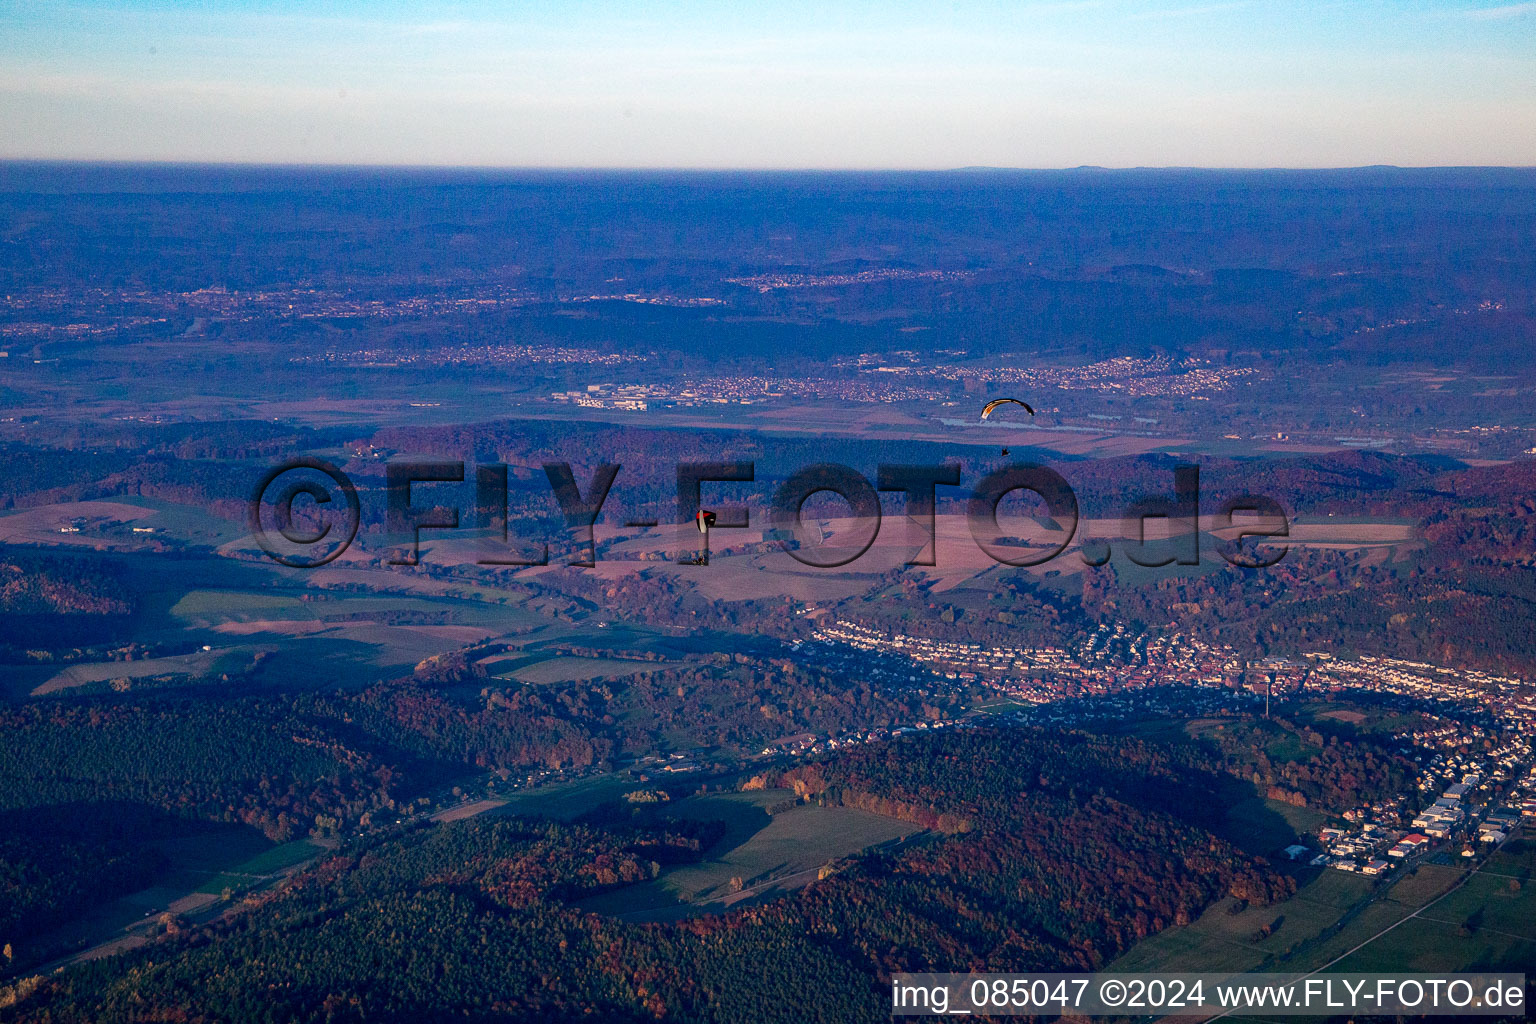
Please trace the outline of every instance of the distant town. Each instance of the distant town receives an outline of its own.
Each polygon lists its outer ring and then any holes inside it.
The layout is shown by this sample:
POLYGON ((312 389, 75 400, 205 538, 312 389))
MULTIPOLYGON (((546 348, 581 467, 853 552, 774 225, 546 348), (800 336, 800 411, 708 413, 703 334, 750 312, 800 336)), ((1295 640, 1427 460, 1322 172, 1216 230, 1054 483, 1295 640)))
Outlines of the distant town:
MULTIPOLYGON (((1378 876, 1426 855, 1473 857, 1503 843, 1524 825, 1536 827, 1536 687, 1512 677, 1367 655, 1346 659, 1315 651, 1294 662, 1284 658, 1245 659, 1230 647, 1185 634, 1151 635, 1103 625, 1074 652, 1055 647, 1002 647, 885 633, 846 620, 824 625, 795 649, 833 655, 840 650, 904 659, 955 685, 983 685, 1017 707, 1008 716, 1024 722, 1069 727, 1121 717, 1130 722, 1149 715, 1205 715, 1223 711, 1268 715, 1289 698, 1351 697, 1415 713, 1415 720, 1434 722, 1391 734, 1420 766, 1414 790, 1342 813, 1346 824, 1319 829, 1315 847, 1293 845, 1284 855, 1344 871, 1378 876)), ((793 753, 815 752, 848 743, 847 737, 804 744, 793 753)), ((922 729, 957 724, 949 721, 915 724, 922 729)))

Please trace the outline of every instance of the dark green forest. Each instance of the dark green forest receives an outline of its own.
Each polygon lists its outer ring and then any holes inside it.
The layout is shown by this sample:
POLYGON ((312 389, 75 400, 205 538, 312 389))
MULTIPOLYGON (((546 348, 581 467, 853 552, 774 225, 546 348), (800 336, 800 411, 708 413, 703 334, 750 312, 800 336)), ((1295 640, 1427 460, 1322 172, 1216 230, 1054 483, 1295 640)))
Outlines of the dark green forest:
POLYGON ((717 915, 664 924, 631 924, 574 909, 572 899, 652 878, 665 863, 699 856, 707 836, 695 830, 496 819, 418 828, 353 844, 296 881, 225 920, 113 960, 87 964, 46 981, 0 1019, 19 1021, 402 1021, 451 1017, 483 1020, 874 1021, 888 1017, 880 979, 894 971, 1092 969, 1141 938, 1190 919, 1225 894, 1261 902, 1289 896, 1293 882, 1176 813, 1207 783, 1173 771, 1183 754, 1141 741, 979 730, 910 737, 788 773, 805 800, 840 801, 912 819, 933 829, 932 840, 901 851, 850 857, 797 895, 717 915))

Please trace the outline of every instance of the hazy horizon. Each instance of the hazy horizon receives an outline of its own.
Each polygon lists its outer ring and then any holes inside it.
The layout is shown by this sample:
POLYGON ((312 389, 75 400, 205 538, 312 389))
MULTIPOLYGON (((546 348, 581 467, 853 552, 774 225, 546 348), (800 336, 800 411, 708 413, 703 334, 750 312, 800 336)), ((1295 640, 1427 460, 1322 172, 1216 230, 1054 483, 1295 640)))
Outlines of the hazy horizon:
POLYGON ((0 166, 48 166, 303 170, 455 171, 500 173, 647 174, 754 174, 777 175, 810 174, 913 174, 917 175, 1098 172, 1305 173, 1384 171, 1536 171, 1536 162, 1524 164, 1404 164, 1384 163, 1325 165, 1252 165, 1138 164, 1116 165, 1089 164, 1040 166, 976 165, 941 167, 881 165, 858 166, 644 165, 597 165, 291 161, 68 157, 0 156, 0 166))
POLYGON ((1536 2, 1379 0, 1352 4, 1258 0, 1039 0, 1015 5, 975 1, 943 7, 860 2, 828 10, 801 1, 761 11, 748 5, 565 3, 506 7, 470 0, 413 4, 215 2, 193 8, 163 0, 26 4, 0 1, 0 158, 326 165, 642 169, 904 169, 1125 167, 1322 168, 1369 166, 1529 166, 1536 163, 1536 2))

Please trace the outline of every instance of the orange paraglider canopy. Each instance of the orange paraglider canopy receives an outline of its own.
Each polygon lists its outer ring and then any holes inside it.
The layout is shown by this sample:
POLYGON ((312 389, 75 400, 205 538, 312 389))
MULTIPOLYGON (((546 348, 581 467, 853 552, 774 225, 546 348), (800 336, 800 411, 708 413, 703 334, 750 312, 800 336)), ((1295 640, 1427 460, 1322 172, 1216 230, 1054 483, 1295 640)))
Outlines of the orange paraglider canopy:
POLYGON ((1021 400, 1010 398, 1003 398, 990 401, 985 406, 981 415, 981 419, 985 420, 999 407, 1006 404, 1016 404, 1024 408, 1029 414, 1033 416, 1035 412, 1031 406, 1021 400))

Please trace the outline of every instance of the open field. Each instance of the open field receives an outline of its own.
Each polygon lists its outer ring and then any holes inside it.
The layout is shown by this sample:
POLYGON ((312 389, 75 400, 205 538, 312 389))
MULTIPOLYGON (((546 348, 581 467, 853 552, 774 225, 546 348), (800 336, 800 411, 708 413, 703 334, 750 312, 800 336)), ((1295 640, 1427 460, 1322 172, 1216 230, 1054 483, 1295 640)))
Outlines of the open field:
POLYGON ((1189 926, 1170 928, 1136 945, 1107 969, 1115 971, 1309 971, 1344 957, 1329 970, 1355 971, 1479 969, 1518 965, 1536 943, 1530 924, 1504 930, 1490 921, 1536 921, 1534 895, 1507 889, 1508 880, 1476 878, 1437 904, 1465 873, 1458 867, 1421 863, 1412 872, 1375 881, 1342 871, 1321 870, 1289 900, 1269 907, 1248 907, 1234 914, 1235 901, 1224 898, 1189 926), (1467 917, 1478 916, 1479 931, 1463 928, 1467 917), (1468 940, 1452 944, 1447 938, 1459 929, 1470 933, 1453 937, 1468 940), (1507 885, 1498 897, 1499 882, 1507 885))
POLYGON ((1295 837, 1313 833, 1328 820, 1328 815, 1315 809, 1299 807, 1280 801, 1255 797, 1230 807, 1226 815, 1226 826, 1222 831, 1224 836, 1249 852, 1261 855, 1268 855, 1295 841, 1295 837))
MULTIPOLYGON (((1536 961, 1536 938, 1500 930, 1484 924, 1469 932, 1463 926, 1434 917, 1421 916, 1410 921, 1331 967, 1332 972, 1446 972, 1472 969, 1494 971, 1528 971, 1536 961)), ((1536 918, 1536 898, 1526 898, 1523 911, 1526 922, 1536 918)))
POLYGON ((404 596, 360 597, 264 587, 248 577, 263 570, 209 559, 206 572, 199 570, 202 560, 188 561, 190 589, 181 589, 131 561, 130 581, 140 593, 143 606, 135 636, 143 640, 209 646, 210 650, 132 661, 79 662, 36 673, 31 693, 45 695, 92 683, 170 675, 196 677, 242 670, 259 651, 264 656, 260 671, 267 678, 313 679, 321 670, 371 679, 409 672, 420 660, 504 633, 551 621, 520 609, 447 599, 404 596), (199 586, 223 564, 230 565, 230 587, 199 586))
POLYGON ((220 905, 220 897, 225 887, 239 891, 270 884, 275 876, 295 869, 322 854, 326 848, 309 840, 276 845, 252 829, 233 825, 195 826, 191 832, 159 839, 153 845, 165 855, 168 862, 150 887, 103 902, 71 921, 31 940, 34 949, 65 957, 51 966, 76 958, 95 959, 144 943, 143 929, 164 913, 196 916, 220 905))
POLYGON ((226 888, 238 891, 309 862, 325 853, 326 848, 308 839, 303 839, 284 844, 273 846, 204 880, 198 891, 209 894, 219 894, 226 888))
POLYGON ((1219 901, 1188 926, 1171 928, 1142 941, 1105 969, 1113 971, 1246 971, 1269 967, 1270 958, 1278 958, 1322 934, 1346 912, 1364 901, 1373 890, 1370 880, 1355 875, 1326 869, 1315 875, 1288 901, 1269 907, 1250 906, 1233 914, 1237 902, 1229 898, 1219 901), (1266 927, 1271 934, 1260 934, 1266 927))
POLYGON ((669 667, 669 663, 650 662, 622 659, 559 656, 543 660, 536 659, 494 672, 498 677, 515 679, 525 683, 546 684, 594 679, 611 679, 657 671, 669 667))
POLYGON ((157 531, 186 543, 199 546, 216 547, 243 533, 243 525, 216 515, 204 507, 179 503, 156 498, 133 495, 114 499, 126 505, 139 507, 154 513, 140 524, 155 527, 157 531))
MULTIPOLYGON (((143 645, 166 644, 164 654, 132 661, 102 660, 7 668, 3 682, 6 694, 46 695, 113 680, 173 676, 193 679, 245 672, 258 652, 264 657, 257 672, 263 679, 309 681, 325 677, 362 682, 408 673, 420 660, 490 638, 547 629, 550 640, 592 641, 590 627, 574 627, 524 605, 516 595, 486 590, 496 602, 445 596, 446 584, 403 593, 397 585, 417 578, 384 570, 351 570, 363 593, 316 588, 315 578, 263 564, 211 556, 167 559, 132 553, 115 555, 139 604, 131 636, 143 645)), ((620 674, 618 666, 585 664, 534 673, 537 682, 620 674)), ((616 644, 653 642, 664 635, 654 630, 633 631, 617 626, 602 637, 616 644)))
POLYGON ((73 664, 59 671, 31 691, 31 696, 44 696, 92 683, 97 683, 119 678, 133 679, 166 675, 202 675, 212 670, 215 663, 225 652, 221 651, 200 651, 187 654, 129 662, 117 661, 73 664))
POLYGON ((435 813, 430 816, 432 820, 441 823, 453 822, 470 818, 505 806, 506 800, 488 798, 464 803, 435 813))
POLYGON ((1536 842, 1515 840, 1493 854, 1485 864, 1461 886, 1436 902, 1434 898, 1447 889, 1446 879, 1455 877, 1453 868, 1441 867, 1426 882, 1410 890, 1405 898, 1417 913, 1399 926, 1345 957, 1331 970, 1360 972, 1379 971, 1529 970, 1536 961, 1536 885, 1531 885, 1536 868, 1536 842))
POLYGON ((222 825, 208 828, 189 835, 161 839, 153 845, 164 852, 174 871, 186 873, 188 877, 204 878, 210 873, 223 871, 275 848, 274 844, 255 829, 231 825, 222 825))
POLYGON ((608 774, 569 781, 553 783, 518 792, 508 797, 504 810, 508 813, 571 820, 609 801, 620 798, 625 793, 638 787, 636 781, 626 775, 608 774))
MULTIPOLYGON (((686 866, 664 875, 660 884, 682 899, 731 902, 727 888, 731 878, 740 877, 748 888, 762 892, 796 888, 812 879, 798 879, 802 873, 813 872, 834 859, 919 832, 919 826, 855 809, 800 805, 771 816, 770 820, 748 839, 701 864, 686 866)), ((730 801, 732 797, 700 798, 695 807, 678 809, 696 817, 710 817, 712 803, 730 801)), ((756 806, 790 796, 787 792, 769 791, 751 802, 756 806)))
POLYGON ((14 544, 58 545, 72 547, 103 548, 127 545, 142 546, 152 534, 134 534, 128 529, 121 529, 120 524, 145 525, 156 516, 152 509, 122 501, 86 501, 40 506, 0 513, 0 542, 14 544), (79 532, 60 532, 78 527, 79 532))
POLYGON ((658 811, 663 818, 725 821, 728 831, 702 862, 666 870, 656 881, 630 886, 581 902, 584 909, 639 920, 660 920, 698 912, 717 912, 742 902, 782 895, 815 881, 821 869, 835 860, 878 845, 900 842, 922 831, 917 825, 850 808, 797 805, 771 815, 767 809, 793 796, 787 789, 690 797, 658 811), (742 889, 733 892, 732 879, 741 879, 742 889))
POLYGON ((188 591, 169 610, 169 614, 191 627, 215 628, 224 624, 278 619, 313 620, 319 617, 295 594, 234 589, 197 589, 188 591))

